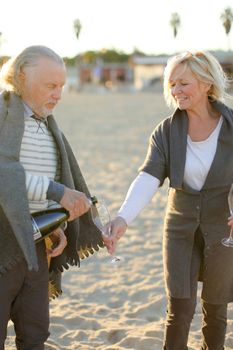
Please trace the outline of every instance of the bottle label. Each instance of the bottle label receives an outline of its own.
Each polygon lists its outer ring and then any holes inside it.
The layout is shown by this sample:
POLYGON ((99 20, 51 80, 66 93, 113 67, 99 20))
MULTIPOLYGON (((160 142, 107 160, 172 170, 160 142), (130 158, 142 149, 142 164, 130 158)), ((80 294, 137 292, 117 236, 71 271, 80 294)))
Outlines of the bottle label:
POLYGON ((31 217, 33 229, 33 237, 35 242, 37 239, 38 239, 42 237, 42 235, 40 231, 36 222, 33 217, 31 217))

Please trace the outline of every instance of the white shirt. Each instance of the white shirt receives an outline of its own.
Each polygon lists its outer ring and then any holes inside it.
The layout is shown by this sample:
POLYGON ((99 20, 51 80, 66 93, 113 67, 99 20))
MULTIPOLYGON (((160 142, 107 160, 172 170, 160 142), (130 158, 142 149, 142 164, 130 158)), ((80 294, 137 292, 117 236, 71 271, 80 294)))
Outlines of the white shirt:
POLYGON ((184 176, 184 182, 192 188, 196 190, 200 191, 204 184, 212 163, 216 152, 219 133, 222 125, 223 120, 221 115, 219 122, 214 130, 206 140, 198 142, 192 141, 189 135, 187 137, 186 161, 185 165, 184 176))

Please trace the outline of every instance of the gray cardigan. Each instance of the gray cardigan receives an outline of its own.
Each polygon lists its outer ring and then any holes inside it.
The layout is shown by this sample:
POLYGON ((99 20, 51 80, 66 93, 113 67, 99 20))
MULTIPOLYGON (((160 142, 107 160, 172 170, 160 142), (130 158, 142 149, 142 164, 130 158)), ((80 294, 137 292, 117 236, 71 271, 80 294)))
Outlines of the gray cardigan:
MULTIPOLYGON (((4 273, 19 261, 20 259, 25 258, 27 262, 29 270, 38 269, 37 258, 32 234, 33 230, 28 205, 25 181, 25 174, 24 169, 19 161, 19 155, 24 129, 24 109, 21 99, 13 93, 5 92, 0 95, 0 253, 0 275, 4 273)), ((79 219, 68 223, 66 232, 68 243, 63 253, 58 257, 52 259, 50 266, 50 274, 51 280, 55 280, 59 283, 59 272, 71 265, 75 265, 79 264, 79 256, 83 257, 88 255, 103 246, 103 243, 100 231, 94 225, 88 212, 79 219)), ((48 122, 49 128, 53 135, 60 154, 61 164, 61 183, 70 188, 78 190, 83 192, 90 196, 88 189, 72 151, 67 141, 55 122, 53 116, 48 116, 48 122)), ((52 294, 59 292, 59 284, 52 294)))
POLYGON ((227 219, 230 215, 227 200, 228 192, 233 181, 233 110, 220 102, 212 102, 214 108, 222 114, 223 122, 220 132, 215 156, 204 185, 201 191, 196 191, 183 184, 187 140, 188 120, 186 112, 178 109, 175 113, 157 126, 151 136, 147 156, 144 163, 140 169, 158 178, 163 183, 166 177, 170 182, 170 186, 165 221, 163 246, 165 277, 168 295, 179 298, 190 298, 190 274, 192 250, 195 232, 200 226, 205 241, 203 270, 198 278, 203 281, 202 298, 210 303, 223 303, 233 301, 233 249, 224 247, 221 243, 221 239, 229 235, 229 228, 227 224, 227 219))

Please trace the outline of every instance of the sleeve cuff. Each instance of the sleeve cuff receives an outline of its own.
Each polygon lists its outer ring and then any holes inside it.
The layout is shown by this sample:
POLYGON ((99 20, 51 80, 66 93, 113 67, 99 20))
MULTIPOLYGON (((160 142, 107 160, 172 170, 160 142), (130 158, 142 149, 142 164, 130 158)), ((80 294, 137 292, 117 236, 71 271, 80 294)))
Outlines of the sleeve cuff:
POLYGON ((65 186, 64 185, 54 181, 50 180, 47 192, 47 199, 50 200, 57 201, 55 202, 60 203, 61 200, 64 194, 65 188, 65 186))

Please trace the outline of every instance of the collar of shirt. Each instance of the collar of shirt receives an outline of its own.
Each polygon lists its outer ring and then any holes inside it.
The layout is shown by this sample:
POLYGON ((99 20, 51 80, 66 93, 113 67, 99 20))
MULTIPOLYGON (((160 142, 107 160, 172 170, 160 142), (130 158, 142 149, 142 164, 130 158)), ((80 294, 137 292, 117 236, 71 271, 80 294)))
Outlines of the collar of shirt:
POLYGON ((30 120, 30 118, 34 117, 33 119, 37 120, 39 122, 43 122, 47 127, 47 118, 36 118, 36 116, 33 112, 31 108, 24 102, 23 101, 24 111, 24 118, 28 120, 30 120))
POLYGON ((24 102, 23 101, 24 111, 24 117, 29 118, 33 116, 36 119, 40 121, 41 120, 42 122, 46 122, 47 121, 47 117, 40 117, 36 115, 28 105, 24 102))
POLYGON ((32 118, 30 117, 34 114, 30 107, 25 103, 23 101, 24 111, 24 115, 25 119, 27 119, 32 118))

